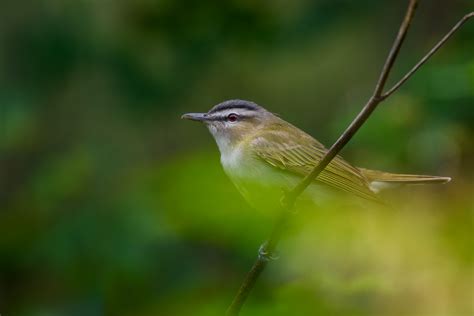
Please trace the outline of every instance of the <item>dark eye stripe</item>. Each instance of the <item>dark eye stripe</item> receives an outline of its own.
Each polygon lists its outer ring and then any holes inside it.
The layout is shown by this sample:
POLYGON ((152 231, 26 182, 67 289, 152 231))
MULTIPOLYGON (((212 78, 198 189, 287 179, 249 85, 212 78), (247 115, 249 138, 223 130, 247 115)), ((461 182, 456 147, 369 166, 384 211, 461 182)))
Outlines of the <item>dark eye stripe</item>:
MULTIPOLYGON (((227 121, 228 117, 228 115, 213 115, 206 120, 210 121, 227 121)), ((251 116, 252 115, 248 115, 236 114, 238 115, 238 119, 242 120, 243 119, 250 118, 251 116)))

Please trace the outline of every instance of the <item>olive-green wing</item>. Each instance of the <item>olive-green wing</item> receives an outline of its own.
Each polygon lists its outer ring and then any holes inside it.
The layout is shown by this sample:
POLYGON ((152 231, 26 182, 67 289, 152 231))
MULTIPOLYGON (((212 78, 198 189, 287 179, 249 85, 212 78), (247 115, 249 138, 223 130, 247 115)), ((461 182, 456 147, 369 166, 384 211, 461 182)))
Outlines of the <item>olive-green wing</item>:
MULTIPOLYGON (((325 147, 307 134, 291 133, 280 131, 268 132, 257 135, 250 144, 253 151, 258 157, 274 167, 302 176, 307 175, 322 158, 327 151, 325 147)), ((380 201, 374 192, 370 190, 368 181, 359 170, 348 163, 340 157, 336 156, 325 169, 321 172, 316 181, 323 183, 330 186, 356 195, 366 199, 380 201)))

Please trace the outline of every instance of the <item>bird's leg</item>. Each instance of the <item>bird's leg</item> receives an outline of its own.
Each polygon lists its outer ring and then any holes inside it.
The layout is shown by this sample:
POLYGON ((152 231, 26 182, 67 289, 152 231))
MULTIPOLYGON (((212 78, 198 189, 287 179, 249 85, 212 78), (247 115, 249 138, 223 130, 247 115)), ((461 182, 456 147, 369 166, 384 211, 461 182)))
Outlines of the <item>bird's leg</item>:
POLYGON ((268 252, 266 248, 267 248, 267 242, 264 242, 260 247, 258 251, 258 255, 259 259, 266 261, 276 260, 280 258, 279 257, 278 252, 275 251, 271 253, 268 252))
MULTIPOLYGON (((291 193, 291 191, 289 188, 281 187, 281 192, 282 192, 280 200, 280 205, 284 208, 286 208, 286 206, 289 202, 288 200, 291 193)), ((291 209, 290 213, 294 215, 298 213, 298 211, 299 211, 297 207, 291 209)))

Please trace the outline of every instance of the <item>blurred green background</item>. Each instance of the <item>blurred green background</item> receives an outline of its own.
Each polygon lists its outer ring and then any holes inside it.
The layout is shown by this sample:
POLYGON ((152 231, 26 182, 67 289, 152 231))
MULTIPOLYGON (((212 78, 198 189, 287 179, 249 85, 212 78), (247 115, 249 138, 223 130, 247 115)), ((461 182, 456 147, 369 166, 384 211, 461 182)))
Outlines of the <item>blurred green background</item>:
MULTIPOLYGON (((7 0, 0 3, 0 184, 0 315, 220 315, 226 309, 274 220, 249 208, 220 168, 217 146, 202 125, 178 119, 183 112, 204 111, 224 100, 236 97, 255 101, 330 145, 368 99, 406 7, 406 1, 206 1, 140 0, 136 1, 46 0, 24 2, 7 0)), ((330 209, 300 212, 281 246, 281 258, 268 267, 244 308, 243 315, 474 315, 473 294, 474 130, 474 20, 470 22, 394 96, 382 104, 342 154, 355 165, 397 172, 436 174, 454 177, 450 185, 402 188, 384 194, 395 210, 330 209)), ((441 1, 422 1, 390 81, 402 76, 459 18, 473 8, 470 0, 441 1)))

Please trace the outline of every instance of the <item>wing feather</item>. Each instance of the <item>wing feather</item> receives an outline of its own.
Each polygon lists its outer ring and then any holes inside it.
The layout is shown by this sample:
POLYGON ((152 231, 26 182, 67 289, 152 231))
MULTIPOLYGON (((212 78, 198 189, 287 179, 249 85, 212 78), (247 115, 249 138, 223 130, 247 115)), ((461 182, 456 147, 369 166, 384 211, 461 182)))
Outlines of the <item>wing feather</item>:
MULTIPOLYGON (((310 136, 305 134, 286 133, 280 130, 273 132, 262 132, 254 138, 250 144, 253 151, 258 157, 272 166, 301 176, 307 175, 322 158, 327 151, 325 147, 310 136)), ((355 194, 366 199, 379 201, 378 197, 370 189, 368 181, 360 171, 341 158, 340 156, 336 156, 326 168, 321 172, 316 181, 347 192, 355 194)))

